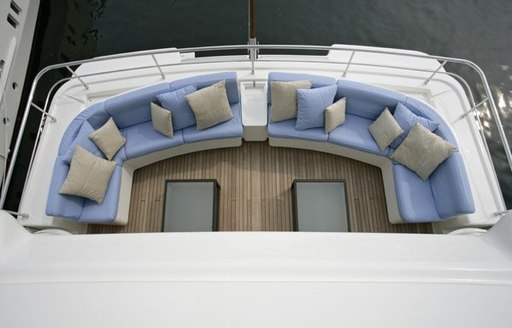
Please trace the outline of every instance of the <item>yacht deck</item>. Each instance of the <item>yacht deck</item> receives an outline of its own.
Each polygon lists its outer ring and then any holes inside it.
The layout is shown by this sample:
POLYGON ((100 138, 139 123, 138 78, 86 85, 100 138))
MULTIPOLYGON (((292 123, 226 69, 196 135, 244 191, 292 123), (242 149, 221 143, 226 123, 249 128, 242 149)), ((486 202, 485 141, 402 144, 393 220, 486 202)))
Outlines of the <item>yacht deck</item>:
POLYGON ((379 168, 362 162, 330 154, 308 150, 276 147, 269 146, 267 142, 244 142, 240 147, 211 150, 193 153, 167 159, 139 169, 134 172, 128 225, 124 226, 89 225, 88 233, 119 233, 158 232, 162 230, 165 181, 169 179, 217 179, 220 185, 219 231, 292 231, 292 196, 291 187, 293 179, 344 179, 346 183, 350 226, 353 232, 432 233, 431 224, 411 224, 391 225, 388 220, 382 175, 379 168))

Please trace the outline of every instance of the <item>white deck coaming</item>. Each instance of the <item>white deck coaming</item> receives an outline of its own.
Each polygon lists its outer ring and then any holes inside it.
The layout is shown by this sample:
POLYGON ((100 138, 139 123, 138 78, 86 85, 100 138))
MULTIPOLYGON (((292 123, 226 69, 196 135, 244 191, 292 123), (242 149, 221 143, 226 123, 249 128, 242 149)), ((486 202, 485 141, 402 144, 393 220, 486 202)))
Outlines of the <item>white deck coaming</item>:
POLYGON ((3 323, 8 327, 163 327, 269 327, 385 327, 402 328, 460 327, 469 328, 492 327, 511 327, 512 322, 507 305, 512 302, 511 287, 495 286, 463 286, 450 284, 418 285, 407 283, 363 283, 259 282, 255 283, 241 282, 131 282, 114 284, 91 283, 31 284, 8 286, 0 286, 3 323), (29 314, 19 315, 19 309, 31 310, 29 314))
POLYGON ((184 282, 199 281, 303 282, 307 281, 326 282, 394 282, 428 284, 496 285, 512 287, 512 261, 510 241, 500 236, 500 232, 511 231, 511 221, 500 222, 501 226, 481 236, 424 235, 402 234, 262 232, 160 233, 54 236, 56 235, 34 235, 27 232, 2 210, 0 227, 3 235, 11 234, 17 237, 3 241, 0 256, 0 286, 8 284, 83 282, 107 282, 168 281, 184 282))
MULTIPOLYGON (((352 64, 346 78, 357 81, 379 85, 414 96, 429 102, 438 109, 440 115, 450 124, 457 139, 466 164, 477 211, 473 214, 439 224, 439 231, 449 230, 463 226, 486 226, 494 224, 498 218, 495 213, 505 210, 499 186, 495 179, 491 162, 486 153, 478 131, 478 127, 471 115, 461 118, 462 112, 470 107, 463 95, 462 87, 446 74, 437 74, 426 87, 423 83, 432 73, 360 66, 352 64), (446 92, 448 86, 451 91, 446 92)), ((61 223, 44 215, 48 190, 54 163, 58 148, 58 143, 65 129, 74 116, 91 104, 116 94, 147 85, 159 83, 163 81, 157 68, 118 72, 105 75, 82 77, 114 66, 114 61, 110 60, 106 63, 91 63, 80 66, 76 71, 88 84, 88 91, 75 79, 68 82, 59 90, 49 113, 58 117, 58 123, 48 122, 45 127, 33 171, 22 198, 20 212, 29 213, 31 217, 23 221, 26 225, 45 226, 61 226, 61 223), (58 97, 66 93, 72 97, 58 97)), ((162 67, 167 80, 174 80, 201 74, 228 71, 236 71, 241 81, 255 80, 265 81, 270 71, 302 72, 340 78, 345 68, 344 64, 319 64, 316 56, 290 56, 295 60, 300 59, 308 62, 286 62, 288 57, 271 55, 259 56, 263 60, 256 63, 256 75, 251 75, 250 62, 244 61, 244 56, 230 56, 226 58, 236 62, 208 63, 212 58, 204 57, 196 60, 192 59, 181 60, 175 53, 167 57, 163 55, 156 55, 159 63, 176 63, 180 61, 182 65, 162 67), (192 64, 197 61, 202 64, 192 64)), ((397 60, 402 65, 430 70, 436 69, 440 64, 434 60, 421 60, 393 55, 373 55, 357 53, 354 57, 354 61, 378 64, 397 65, 397 60)), ((116 68, 123 69, 155 64, 151 56, 122 59, 116 68)), ((330 52, 328 58, 348 60, 349 52, 345 51, 330 52)), ((418 52, 404 51, 409 54, 418 52)))

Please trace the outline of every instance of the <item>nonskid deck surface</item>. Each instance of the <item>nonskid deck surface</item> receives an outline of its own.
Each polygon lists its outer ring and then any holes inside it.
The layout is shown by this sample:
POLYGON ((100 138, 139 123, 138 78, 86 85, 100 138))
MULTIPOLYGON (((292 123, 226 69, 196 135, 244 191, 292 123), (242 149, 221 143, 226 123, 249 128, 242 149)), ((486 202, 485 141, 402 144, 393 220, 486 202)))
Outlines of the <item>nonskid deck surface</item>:
POLYGON ((241 147, 211 150, 184 155, 167 159, 137 170, 134 174, 128 225, 123 227, 117 226, 89 225, 88 233, 160 232, 162 228, 165 179, 217 179, 220 185, 219 231, 292 231, 292 196, 291 187, 293 179, 344 179, 346 183, 351 231, 360 232, 432 233, 431 224, 412 224, 394 225, 390 224, 387 215, 382 175, 377 167, 347 158, 315 151, 268 146, 268 142, 244 142, 241 147))

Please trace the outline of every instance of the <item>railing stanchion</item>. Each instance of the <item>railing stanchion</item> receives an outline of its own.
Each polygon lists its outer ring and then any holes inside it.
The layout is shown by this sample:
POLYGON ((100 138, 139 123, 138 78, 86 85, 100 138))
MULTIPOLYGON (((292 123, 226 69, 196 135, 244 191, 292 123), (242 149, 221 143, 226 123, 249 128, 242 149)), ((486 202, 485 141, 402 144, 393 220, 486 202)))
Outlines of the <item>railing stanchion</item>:
POLYGON ((471 113, 478 109, 479 107, 488 101, 489 101, 489 98, 485 97, 484 99, 477 104, 475 105, 464 114, 464 116, 466 116, 471 113))
POLYGON ((154 54, 151 54, 151 56, 156 65, 156 66, 158 69, 163 80, 164 78, 165 80, 165 75, 155 56, 154 54))
POLYGON ((57 120, 56 117, 55 117, 51 115, 45 111, 40 107, 34 103, 32 101, 31 106, 32 106, 42 113, 45 116, 49 118, 54 122, 58 121, 57 120))
POLYGON ((29 218, 29 214, 25 213, 18 212, 14 211, 6 210, 4 208, 4 211, 12 215, 14 215, 22 217, 24 219, 25 219, 29 218))
POLYGON ((348 70, 352 62, 354 55, 355 55, 355 51, 352 51, 351 55, 344 71, 342 77, 346 77, 347 73, 348 73, 348 70))
POLYGON ((424 82, 423 85, 427 85, 431 80, 444 66, 447 62, 446 60, 445 60, 424 82))
POLYGON ((89 86, 76 74, 74 70, 72 70, 69 66, 65 66, 72 75, 77 78, 87 91, 89 88, 89 86))

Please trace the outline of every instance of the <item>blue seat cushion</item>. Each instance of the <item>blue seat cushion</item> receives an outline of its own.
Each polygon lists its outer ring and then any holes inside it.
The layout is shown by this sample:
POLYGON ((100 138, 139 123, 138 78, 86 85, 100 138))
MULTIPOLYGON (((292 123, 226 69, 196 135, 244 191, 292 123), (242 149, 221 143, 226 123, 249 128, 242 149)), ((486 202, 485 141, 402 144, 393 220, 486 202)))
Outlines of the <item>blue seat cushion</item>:
POLYGON ((168 83, 162 83, 160 84, 154 85, 131 91, 105 100, 105 110, 114 120, 118 128, 120 129, 151 120, 150 103, 155 100, 157 95, 171 91, 168 83))
POLYGON ((201 130, 197 130, 195 125, 187 128, 183 130, 183 138, 185 143, 190 143, 207 140, 214 139, 232 138, 237 137, 242 137, 243 133, 243 127, 241 121, 241 113, 240 102, 231 106, 233 117, 227 121, 219 124, 212 127, 201 130))
POLYGON ((432 132, 436 130, 439 124, 428 119, 417 115, 411 111, 405 106, 401 103, 398 103, 394 111, 394 115, 393 116, 397 122, 404 131, 389 147, 396 149, 403 141, 409 132, 415 125, 417 122, 432 132))
POLYGON ((435 201, 438 213, 441 218, 447 218, 463 214, 473 213, 475 210, 472 194, 462 156, 459 152, 455 152, 432 173, 429 179, 431 183, 433 196, 435 201))
POLYGON ((80 217, 79 216, 78 222, 90 223, 92 224, 99 223, 101 224, 110 223, 114 221, 117 215, 121 183, 122 165, 117 165, 111 177, 103 202, 99 205, 94 201, 87 199, 85 199, 80 217))
POLYGON ((79 131, 74 140, 68 148, 66 152, 64 153, 63 158, 64 162, 69 165, 75 149, 77 144, 86 150, 96 156, 104 159, 103 153, 101 151, 96 145, 89 137, 90 134, 95 131, 88 121, 84 121, 82 125, 79 130, 79 131))
POLYGON ((328 134, 325 133, 324 128, 314 128, 303 130, 299 130, 295 128, 297 120, 293 119, 286 120, 277 122, 268 122, 268 133, 269 137, 282 138, 287 138, 309 140, 314 141, 325 142, 328 138, 328 134))
POLYGON ((364 83, 342 79, 337 81, 338 87, 338 91, 335 100, 346 97, 346 113, 359 116, 368 119, 375 120, 387 106, 392 113, 399 102, 405 103, 406 99, 406 96, 398 92, 379 87, 364 83))
POLYGON ((158 95, 157 98, 161 105, 165 108, 171 111, 173 130, 179 130, 196 124, 195 116, 185 97, 185 96, 194 92, 198 89, 194 86, 187 86, 187 87, 166 93, 158 95))
POLYGON ((181 131, 176 131, 173 137, 170 138, 158 132, 153 128, 152 121, 149 121, 122 129, 122 134, 127 140, 124 148, 125 150, 127 159, 129 159, 140 156, 167 148, 173 147, 184 143, 181 131))
POLYGON ((216 73, 196 76, 170 82, 170 91, 178 90, 187 86, 193 86, 197 88, 197 90, 210 86, 225 79, 225 85, 229 103, 232 104, 238 103, 240 101, 238 88, 238 82, 237 77, 235 72, 224 72, 220 73, 216 73))
POLYGON ((329 134, 328 141, 334 144, 339 145, 382 156, 387 156, 390 150, 389 147, 382 152, 368 130, 368 126, 374 122, 372 120, 351 114, 346 114, 345 119, 345 123, 332 130, 329 134))
POLYGON ((325 123, 325 108, 332 104, 338 87, 335 84, 330 86, 312 89, 297 89, 297 115, 296 128, 302 130, 312 128, 324 127, 325 123))
POLYGON ((58 157, 55 163, 50 187, 46 209, 46 214, 50 216, 63 217, 77 221, 81 214, 84 202, 85 199, 81 197, 68 195, 62 195, 58 193, 67 176, 69 171, 69 165, 60 157, 58 157))
POLYGON ((404 166, 396 163, 393 167, 394 180, 400 216, 405 223, 415 223, 441 221, 437 209, 432 192, 431 185, 429 180, 425 181, 418 177, 415 173, 404 166))
POLYGON ((267 96, 268 104, 271 104, 271 82, 285 82, 301 80, 308 80, 312 82, 312 88, 318 88, 336 84, 336 80, 332 78, 324 76, 308 74, 299 73, 279 72, 271 72, 268 76, 268 94, 267 96))

